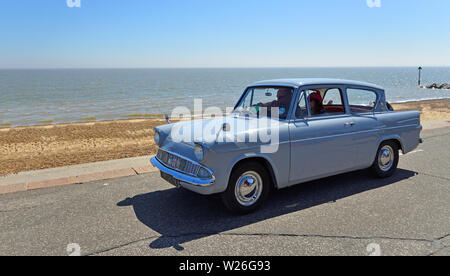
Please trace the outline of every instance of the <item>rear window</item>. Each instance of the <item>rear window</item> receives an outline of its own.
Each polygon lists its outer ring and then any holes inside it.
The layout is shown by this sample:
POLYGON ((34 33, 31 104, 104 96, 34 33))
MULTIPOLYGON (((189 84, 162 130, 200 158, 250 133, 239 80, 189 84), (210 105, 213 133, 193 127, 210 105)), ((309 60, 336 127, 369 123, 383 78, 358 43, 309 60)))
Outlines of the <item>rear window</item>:
POLYGON ((373 91, 361 89, 347 89, 347 95, 351 113, 357 114, 360 113, 368 113, 373 111, 377 101, 377 94, 373 91))

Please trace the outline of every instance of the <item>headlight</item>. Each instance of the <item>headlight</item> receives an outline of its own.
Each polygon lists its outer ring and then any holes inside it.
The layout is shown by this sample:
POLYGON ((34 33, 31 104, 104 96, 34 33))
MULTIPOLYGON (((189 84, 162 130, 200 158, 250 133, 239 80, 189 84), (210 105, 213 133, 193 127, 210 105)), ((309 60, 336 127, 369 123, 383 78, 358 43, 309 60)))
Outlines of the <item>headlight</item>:
POLYGON ((159 131, 158 133, 155 129, 154 138, 154 142, 155 140, 156 145, 159 145, 160 139, 159 131))
POLYGON ((197 160, 202 161, 204 157, 204 154, 202 146, 198 145, 196 145, 194 149, 195 155, 197 159, 197 160))

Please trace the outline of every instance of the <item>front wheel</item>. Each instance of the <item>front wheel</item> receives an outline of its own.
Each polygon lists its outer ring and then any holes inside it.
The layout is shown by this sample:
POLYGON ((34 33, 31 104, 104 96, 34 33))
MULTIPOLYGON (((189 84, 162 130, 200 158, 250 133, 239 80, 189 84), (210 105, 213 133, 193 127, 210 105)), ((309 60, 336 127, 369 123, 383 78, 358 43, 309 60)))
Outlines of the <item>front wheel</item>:
POLYGON ((269 195, 271 186, 270 183, 270 177, 265 167, 258 163, 254 162, 248 162, 240 166, 233 171, 231 175, 227 189, 222 195, 222 199, 225 206, 232 212, 242 214, 247 214, 255 211, 260 207, 262 203, 269 195))
POLYGON ((399 161, 399 150, 398 146, 395 142, 391 141, 386 141, 381 144, 379 148, 375 159, 371 169, 374 175, 380 178, 384 178, 392 176, 396 172, 399 161))

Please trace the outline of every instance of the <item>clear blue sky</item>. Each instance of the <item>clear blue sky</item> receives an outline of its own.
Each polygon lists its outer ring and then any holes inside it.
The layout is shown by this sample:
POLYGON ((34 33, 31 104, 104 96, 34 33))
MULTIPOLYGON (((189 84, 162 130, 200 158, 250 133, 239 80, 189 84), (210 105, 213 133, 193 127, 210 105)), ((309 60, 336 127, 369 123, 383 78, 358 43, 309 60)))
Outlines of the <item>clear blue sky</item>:
POLYGON ((369 8, 365 0, 160 0, 81 0, 81 8, 68 8, 65 0, 1 0, 0 5, 0 68, 140 67, 276 67, 339 66, 450 66, 450 0, 381 0, 381 8, 369 8))

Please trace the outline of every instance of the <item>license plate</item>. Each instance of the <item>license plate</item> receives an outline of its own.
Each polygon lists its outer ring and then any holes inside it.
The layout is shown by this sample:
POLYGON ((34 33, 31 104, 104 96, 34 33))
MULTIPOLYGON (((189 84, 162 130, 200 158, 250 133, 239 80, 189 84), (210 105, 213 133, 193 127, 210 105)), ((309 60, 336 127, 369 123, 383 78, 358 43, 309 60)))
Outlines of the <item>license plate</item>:
POLYGON ((180 187, 180 184, 179 180, 176 179, 172 176, 166 173, 162 172, 161 171, 161 176, 164 180, 173 185, 176 187, 180 187))

